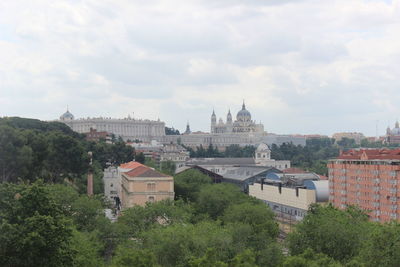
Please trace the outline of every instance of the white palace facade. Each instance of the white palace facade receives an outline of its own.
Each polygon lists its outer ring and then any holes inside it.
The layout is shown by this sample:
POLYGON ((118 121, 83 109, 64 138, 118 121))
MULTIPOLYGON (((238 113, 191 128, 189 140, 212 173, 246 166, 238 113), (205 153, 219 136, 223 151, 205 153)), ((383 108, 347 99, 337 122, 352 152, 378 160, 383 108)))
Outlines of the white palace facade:
POLYGON ((103 131, 113 134, 117 137, 120 137, 124 140, 133 140, 137 139, 146 142, 159 139, 165 135, 165 123, 160 121, 145 120, 139 119, 134 119, 129 116, 127 118, 119 119, 98 117, 100 118, 86 118, 76 119, 68 110, 61 116, 59 121, 67 125, 76 132, 81 133, 86 133, 90 132, 90 129, 95 129, 100 132, 103 131))

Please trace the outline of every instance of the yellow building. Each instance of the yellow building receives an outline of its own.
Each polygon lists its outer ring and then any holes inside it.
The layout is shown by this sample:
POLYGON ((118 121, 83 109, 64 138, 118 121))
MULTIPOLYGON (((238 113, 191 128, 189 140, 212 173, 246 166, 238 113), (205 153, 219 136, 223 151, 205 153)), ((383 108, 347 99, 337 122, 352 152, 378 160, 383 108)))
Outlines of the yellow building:
POLYGON ((306 214, 310 205, 319 202, 327 202, 329 194, 328 185, 328 181, 320 181, 306 180, 302 186, 288 187, 278 183, 273 184, 255 183, 249 186, 249 195, 264 201, 278 215, 292 217, 292 220, 301 220, 306 214))
POLYGON ((159 172, 153 169, 143 165, 141 165, 127 172, 122 173, 121 178, 121 184, 122 208, 128 208, 137 205, 144 206, 148 202, 153 202, 168 199, 174 200, 174 182, 173 177, 159 172))

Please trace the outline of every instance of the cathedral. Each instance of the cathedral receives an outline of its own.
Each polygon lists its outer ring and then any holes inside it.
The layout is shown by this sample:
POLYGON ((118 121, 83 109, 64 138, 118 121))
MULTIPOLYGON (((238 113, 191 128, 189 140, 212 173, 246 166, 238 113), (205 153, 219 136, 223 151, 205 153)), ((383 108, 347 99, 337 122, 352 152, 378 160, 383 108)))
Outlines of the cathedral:
POLYGON ((396 121, 395 126, 392 130, 389 126, 386 131, 385 143, 390 144, 400 144, 400 126, 398 121, 396 121))
POLYGON ((261 123, 256 125, 256 122, 252 120, 250 112, 246 109, 244 101, 241 110, 237 113, 235 122, 232 120, 232 116, 230 110, 228 111, 227 118, 225 124, 222 118, 220 118, 217 124, 217 118, 214 110, 211 117, 211 133, 264 133, 264 127, 261 123))

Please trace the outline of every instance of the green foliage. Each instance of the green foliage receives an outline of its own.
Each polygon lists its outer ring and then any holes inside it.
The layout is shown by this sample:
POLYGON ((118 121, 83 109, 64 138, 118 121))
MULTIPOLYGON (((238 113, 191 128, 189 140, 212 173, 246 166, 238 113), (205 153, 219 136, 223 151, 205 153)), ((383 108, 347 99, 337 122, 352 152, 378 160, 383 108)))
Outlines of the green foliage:
POLYGON ((235 257, 232 262, 231 266, 234 267, 257 267, 255 257, 255 255, 253 251, 246 249, 246 250, 239 254, 235 256, 235 257))
POLYGON ((189 260, 189 266, 192 267, 207 267, 211 266, 216 267, 228 267, 228 264, 218 260, 218 257, 215 249, 208 248, 204 256, 199 258, 193 258, 189 260))
POLYGON ((331 267, 341 267, 342 265, 326 255, 321 253, 315 253, 312 249, 308 248, 303 252, 304 253, 294 256, 290 256, 286 258, 283 264, 283 267, 318 267, 322 266, 331 267))
POLYGON ((246 158, 250 158, 254 157, 256 148, 255 146, 247 145, 243 147, 242 147, 238 145, 231 145, 226 148, 224 153, 224 157, 235 158, 239 158, 241 157, 246 158))
POLYGON ((119 139, 119 140, 113 142, 113 144, 109 144, 103 141, 97 142, 86 142, 87 151, 93 151, 93 160, 100 163, 102 169, 105 169, 107 167, 107 163, 117 165, 134 160, 135 151, 133 147, 126 145, 123 141, 119 139))
POLYGON ((200 190, 202 186, 213 183, 210 177, 204 174, 197 170, 193 169, 189 169, 174 176, 175 198, 181 198, 188 201, 195 201, 200 190))
POLYGON ((118 224, 124 224, 127 228, 127 234, 131 237, 139 237, 144 232, 154 227, 162 225, 164 226, 179 223, 186 223, 190 221, 193 212, 190 206, 182 201, 175 202, 167 200, 154 203, 147 203, 146 207, 136 206, 124 210, 123 214, 118 221, 118 224))
POLYGON ((180 135, 180 134, 179 130, 175 129, 172 127, 165 127, 165 134, 168 135, 180 135))
POLYGON ((143 153, 142 152, 138 153, 135 157, 135 161, 136 161, 143 164, 145 163, 145 157, 143 153))
POLYGON ((169 160, 167 161, 163 161, 159 162, 159 168, 156 169, 163 173, 166 174, 173 176, 175 173, 176 166, 175 162, 169 160))
POLYGON ((292 165, 293 166, 303 168, 317 173, 323 175, 327 175, 328 171, 327 170, 326 163, 328 159, 336 157, 339 155, 339 149, 334 143, 334 139, 326 138, 315 138, 306 140, 306 146, 295 145, 291 143, 288 144, 284 143, 279 146, 274 143, 271 147, 271 158, 278 160, 290 160, 292 165))
POLYGON ((81 232, 74 230, 73 235, 71 243, 71 247, 75 254, 72 265, 70 266, 83 267, 99 267, 104 266, 104 262, 100 256, 101 247, 99 242, 93 234, 84 232, 81 232))
POLYGON ((61 209, 49 196, 48 189, 39 181, 30 186, 23 185, 13 186, 5 184, 0 184, 1 188, 0 192, 6 197, 2 201, 0 215, 0 265, 5 266, 71 266, 74 256, 74 252, 70 245, 72 235, 72 224, 63 213, 61 209), (14 198, 9 198, 12 193, 14 198), (10 191, 5 193, 5 189, 10 191))
POLYGON ((226 148, 224 152, 219 152, 218 148, 217 147, 210 144, 206 149, 201 145, 199 146, 194 150, 191 148, 183 146, 190 152, 190 157, 195 158, 204 158, 227 157, 233 158, 244 157, 254 157, 254 154, 256 149, 254 146, 248 145, 244 146, 244 147, 237 145, 231 145, 227 147, 226 148))
POLYGON ((113 144, 87 142, 82 136, 72 131, 69 127, 62 123, 44 122, 37 120, 18 118, 0 118, 0 182, 16 182, 19 180, 30 181, 34 181, 38 179, 43 179, 47 182, 56 183, 62 183, 67 180, 74 183, 83 193, 86 189, 86 185, 87 173, 89 169, 89 161, 87 151, 93 151, 94 192, 99 193, 103 192, 102 181, 102 171, 106 166, 108 162, 119 164, 133 159, 134 149, 120 140, 113 144))
POLYGON ((35 119, 22 118, 18 117, 8 117, 4 118, 0 118, 0 126, 6 125, 16 129, 30 130, 34 130, 40 132, 52 132, 56 131, 70 136, 79 138, 83 138, 83 136, 75 132, 69 127, 66 124, 58 122, 46 122, 35 119))
POLYGON ((226 209, 224 214, 221 219, 225 224, 234 223, 242 223, 251 227, 251 232, 247 235, 246 239, 249 240, 249 245, 255 249, 261 249, 266 246, 265 242, 269 242, 277 237, 279 229, 277 224, 274 220, 274 215, 268 206, 262 203, 256 204, 248 202, 232 205, 226 209))
POLYGON ((119 267, 154 267, 159 266, 156 261, 154 254, 149 250, 143 249, 132 248, 124 246, 119 246, 116 251, 116 255, 113 259, 113 263, 112 266, 119 267))
POLYGON ((396 222, 392 222, 392 223, 380 225, 378 223, 371 232, 370 237, 363 245, 364 245, 360 253, 360 258, 363 263, 367 266, 374 266, 391 267, 398 266, 400 261, 400 225, 396 222))
POLYGON ((196 204, 196 208, 199 213, 205 213, 209 215, 211 219, 216 219, 220 216, 222 216, 226 208, 231 205, 236 204, 242 203, 247 200, 247 195, 243 194, 237 186, 229 184, 219 184, 209 185, 201 187, 197 200, 196 204))
POLYGON ((27 175, 29 172, 29 168, 33 165, 33 160, 32 149, 26 145, 27 141, 25 136, 21 135, 19 131, 12 128, 8 126, 0 126, 0 173, 1 181, 10 182, 15 181, 19 177, 27 175))
POLYGON ((232 254, 231 248, 232 240, 231 236, 227 230, 213 222, 202 222, 195 225, 187 224, 180 225, 176 224, 166 227, 154 228, 144 234, 144 247, 150 249, 155 253, 158 263, 163 266, 187 266, 190 260, 202 256, 208 248, 216 250, 219 260, 223 261, 228 259, 232 254))
POLYGON ((330 205, 325 207, 317 205, 311 207, 307 216, 296 226, 296 230, 288 236, 288 246, 292 255, 297 255, 302 253, 309 248, 313 249, 317 253, 322 253, 339 261, 345 262, 357 255, 366 239, 371 226, 366 215, 361 211, 355 208, 351 207, 345 211, 339 210, 330 205))
POLYGON ((351 138, 343 137, 343 138, 338 141, 337 140, 337 145, 338 145, 343 148, 353 148, 358 147, 355 140, 351 138))

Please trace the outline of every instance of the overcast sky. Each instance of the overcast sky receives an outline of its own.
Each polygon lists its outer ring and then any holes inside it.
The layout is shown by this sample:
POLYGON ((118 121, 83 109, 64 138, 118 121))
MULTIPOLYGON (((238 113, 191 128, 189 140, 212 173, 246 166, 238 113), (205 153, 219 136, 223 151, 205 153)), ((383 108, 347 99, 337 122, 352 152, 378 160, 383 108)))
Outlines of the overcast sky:
POLYGON ((400 1, 312 0, 189 0, 183 1, 79 0, 1 0, 0 5, 0 116, 19 116, 50 120, 58 118, 67 108, 78 118, 91 116, 124 117, 133 113, 135 118, 159 119, 183 131, 188 120, 193 131, 209 131, 210 117, 213 110, 225 120, 229 107, 235 117, 244 99, 253 119, 264 124, 266 131, 283 134, 296 133, 312 133, 329 134, 342 131, 358 131, 375 136, 377 120, 380 134, 384 133, 389 122, 392 126, 400 114, 400 1))

